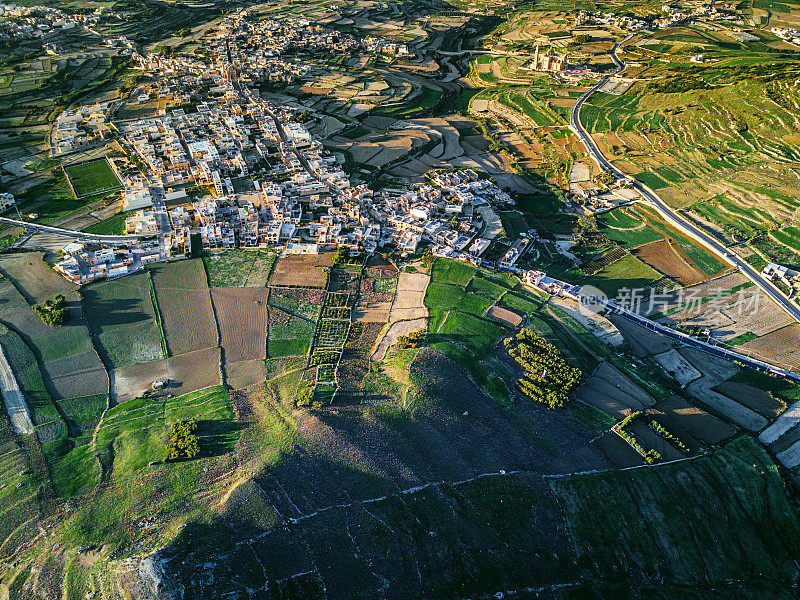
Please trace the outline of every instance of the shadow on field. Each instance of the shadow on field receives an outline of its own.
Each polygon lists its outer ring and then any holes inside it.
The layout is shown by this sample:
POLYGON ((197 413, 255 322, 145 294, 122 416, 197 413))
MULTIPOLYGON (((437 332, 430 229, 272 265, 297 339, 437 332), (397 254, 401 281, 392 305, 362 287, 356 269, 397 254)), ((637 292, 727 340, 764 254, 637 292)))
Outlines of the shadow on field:
POLYGON ((239 423, 231 421, 213 420, 198 420, 198 436, 200 440, 201 453, 200 458, 205 458, 219 456, 231 452, 234 448, 240 432, 248 427, 248 423, 239 423))
POLYGON ((149 320, 151 316, 141 310, 138 300, 126 299, 103 300, 93 299, 91 301, 92 310, 86 310, 87 321, 94 326, 94 328, 99 330, 103 327, 136 323, 149 320), (102 321, 99 319, 102 314, 102 321))

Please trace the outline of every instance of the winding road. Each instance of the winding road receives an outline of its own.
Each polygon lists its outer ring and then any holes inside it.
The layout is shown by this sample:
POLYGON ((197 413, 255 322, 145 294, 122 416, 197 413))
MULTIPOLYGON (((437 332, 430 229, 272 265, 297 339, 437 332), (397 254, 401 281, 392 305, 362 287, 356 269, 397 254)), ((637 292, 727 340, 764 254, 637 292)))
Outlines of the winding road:
POLYGON ((634 36, 632 32, 615 45, 610 55, 616 66, 616 70, 602 78, 599 82, 582 95, 573 106, 570 117, 570 127, 579 137, 586 147, 589 154, 599 167, 620 179, 630 180, 634 189, 639 192, 644 202, 656 210, 672 225, 724 259, 729 264, 736 267, 778 305, 794 319, 800 322, 800 309, 781 292, 774 283, 764 278, 748 263, 715 238, 694 225, 667 205, 652 189, 620 171, 602 154, 596 143, 583 126, 580 120, 580 110, 584 102, 613 76, 623 71, 626 66, 617 55, 617 50, 634 36))

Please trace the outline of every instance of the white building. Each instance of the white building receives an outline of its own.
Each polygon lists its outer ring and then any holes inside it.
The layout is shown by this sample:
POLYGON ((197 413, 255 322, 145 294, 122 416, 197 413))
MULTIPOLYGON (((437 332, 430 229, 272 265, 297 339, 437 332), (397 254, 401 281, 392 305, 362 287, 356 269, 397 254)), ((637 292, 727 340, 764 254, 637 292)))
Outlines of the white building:
POLYGON ((16 203, 14 195, 9 193, 0 193, 0 212, 7 210, 16 205, 16 203))

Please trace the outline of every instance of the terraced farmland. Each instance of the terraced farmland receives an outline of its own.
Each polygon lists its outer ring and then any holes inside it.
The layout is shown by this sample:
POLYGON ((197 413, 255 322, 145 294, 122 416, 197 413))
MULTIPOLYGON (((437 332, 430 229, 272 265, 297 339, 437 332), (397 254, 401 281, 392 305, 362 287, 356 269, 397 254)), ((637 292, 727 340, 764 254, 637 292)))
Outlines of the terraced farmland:
POLYGON ((790 248, 794 251, 800 253, 800 228, 794 227, 786 227, 781 229, 771 231, 770 234, 774 239, 790 248))
POLYGON ((713 454, 695 459, 689 466, 669 465, 653 469, 641 469, 630 475, 616 472, 550 479, 549 483, 565 510, 578 553, 597 578, 605 579, 636 571, 646 578, 657 577, 678 585, 698 586, 741 576, 742 569, 751 574, 751 586, 766 585, 767 581, 786 581, 795 571, 792 558, 798 551, 795 533, 798 529, 797 517, 785 502, 786 492, 775 466, 760 446, 750 438, 743 436, 713 454), (686 527, 687 521, 702 524, 698 527, 686 527), (648 499, 645 503, 631 502, 633 498, 648 499), (742 533, 734 538, 727 533, 733 530, 742 533))
POLYGON ((628 255, 604 267, 594 274, 581 280, 580 284, 593 286, 604 292, 610 297, 616 297, 619 290, 624 288, 631 289, 642 289, 647 288, 663 277, 663 275, 632 255, 628 255))
POLYGON ((428 320, 429 346, 451 358, 464 368, 487 395, 500 404, 506 404, 509 400, 509 389, 506 381, 513 381, 514 376, 509 367, 491 355, 493 349, 512 329, 488 314, 493 306, 521 314, 538 309, 538 305, 517 281, 505 275, 492 274, 461 262, 440 258, 435 261, 431 273, 431 281, 427 286, 424 301, 430 315, 428 320))
MULTIPOLYGON (((789 62, 773 62, 766 56, 739 63, 733 58, 726 60, 721 38, 702 34, 707 52, 717 52, 722 59, 717 66, 684 73, 655 61, 645 71, 667 79, 663 84, 636 83, 622 95, 594 94, 581 111, 582 119, 604 153, 620 168, 656 190, 667 202, 676 207, 690 206, 691 211, 710 222, 733 241, 745 240, 777 225, 790 225, 799 200, 791 190, 794 180, 792 172, 800 162, 800 147, 794 134, 799 124, 796 114, 798 94, 795 65, 789 62), (671 81, 694 81, 689 90, 671 89, 671 81)), ((769 235, 797 254, 799 241, 790 227, 769 235)), ((707 272, 713 267, 699 264, 707 272)))
POLYGON ((328 348, 339 348, 343 347, 346 340, 348 330, 350 325, 350 321, 327 319, 321 319, 317 327, 317 334, 315 340, 315 348, 327 349, 328 348))
MULTIPOLYGON (((260 499, 261 511, 280 503, 281 488, 295 501, 297 521, 292 524, 303 543, 295 537, 271 533, 256 540, 235 529, 236 539, 250 542, 221 545, 221 535, 206 534, 207 543, 192 546, 202 531, 198 524, 177 539, 164 554, 165 573, 188 586, 194 598, 214 598, 230 588, 231 569, 226 563, 210 560, 222 547, 229 548, 239 581, 256 587, 264 579, 295 576, 311 598, 347 598, 355 585, 366 594, 419 597, 491 597, 499 590, 547 588, 547 597, 562 600, 589 595, 617 598, 621 590, 649 593, 651 579, 657 576, 659 596, 721 600, 732 593, 754 597, 791 598, 796 566, 798 521, 776 468, 764 451, 748 438, 742 438, 713 453, 682 463, 637 470, 544 478, 530 474, 492 474, 456 483, 433 483, 386 495, 376 481, 362 496, 370 499, 345 502, 335 498, 352 487, 371 485, 367 480, 351 475, 329 492, 325 512, 306 507, 309 497, 284 471, 273 469, 281 478, 281 487, 265 476, 249 489, 244 486, 232 507, 231 521, 243 520, 263 488, 269 500, 260 499), (195 575, 200 564, 209 565, 200 582, 195 575), (710 595, 697 589, 717 590, 710 595)), ((317 465, 304 460, 306 477, 317 473, 317 465)), ((268 524, 261 531, 277 531, 268 524)))

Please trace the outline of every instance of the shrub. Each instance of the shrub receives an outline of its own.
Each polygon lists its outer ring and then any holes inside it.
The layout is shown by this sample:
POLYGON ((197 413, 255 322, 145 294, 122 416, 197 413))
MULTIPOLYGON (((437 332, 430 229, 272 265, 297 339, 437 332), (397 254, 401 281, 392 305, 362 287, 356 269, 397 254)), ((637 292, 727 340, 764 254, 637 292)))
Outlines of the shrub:
POLYGON ((634 436, 620 428, 618 428, 617 433, 624 439, 632 446, 633 446, 648 464, 652 464, 661 461, 661 454, 655 449, 645 450, 639 443, 634 436))
POLYGON ((423 343, 425 338, 425 334, 421 331, 416 331, 418 332, 413 332, 407 335, 403 335, 399 336, 397 341, 398 347, 402 349, 409 348, 416 348, 423 343))
POLYGON ((350 256, 350 251, 348 247, 342 246, 337 247, 337 249, 333 259, 334 264, 339 265, 349 264, 358 265, 362 264, 364 262, 366 255, 363 246, 359 245, 359 250, 358 254, 354 256, 350 256))
POLYGON ((298 390, 296 398, 296 405, 300 407, 310 406, 313 396, 313 387, 307 385, 307 386, 298 390))
POLYGON ((170 426, 170 441, 166 444, 167 460, 176 460, 184 458, 189 459, 197 457, 200 452, 199 439, 196 433, 198 426, 196 419, 177 421, 170 426))
POLYGON ((52 300, 47 300, 41 305, 34 305, 32 309, 46 325, 53 326, 60 326, 66 324, 69 319, 69 313, 64 296, 59 294, 52 300))
POLYGON ((619 431, 623 429, 635 419, 641 415, 641 411, 637 411, 630 414, 623 418, 623 420, 619 423, 618 427, 619 431))

